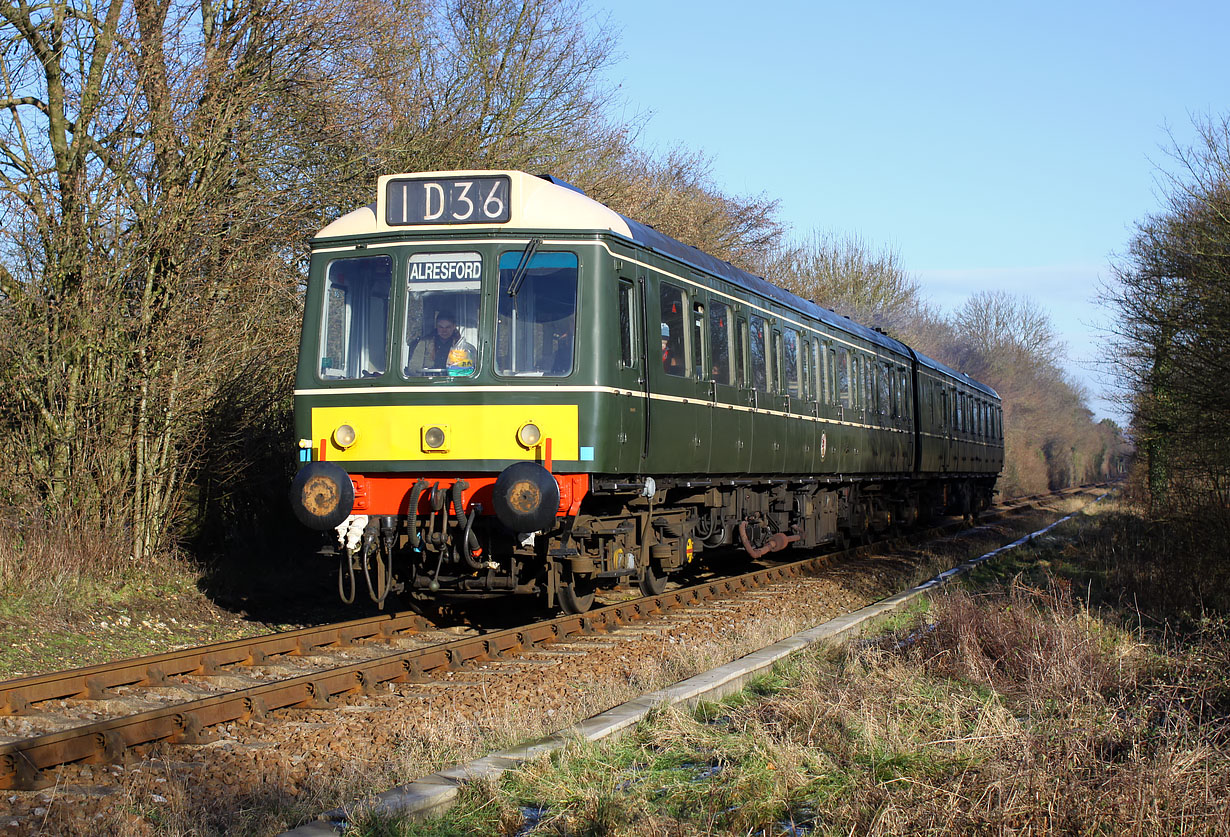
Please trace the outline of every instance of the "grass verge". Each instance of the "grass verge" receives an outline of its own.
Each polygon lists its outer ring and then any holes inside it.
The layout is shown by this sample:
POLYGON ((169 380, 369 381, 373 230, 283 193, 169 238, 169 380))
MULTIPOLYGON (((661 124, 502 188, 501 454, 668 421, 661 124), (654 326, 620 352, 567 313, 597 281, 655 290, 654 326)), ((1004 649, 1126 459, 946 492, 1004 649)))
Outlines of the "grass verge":
POLYGON ((1215 561, 1225 545, 1202 540, 1185 521, 1148 522, 1127 505, 1111 504, 988 566, 868 643, 801 654, 737 697, 690 712, 667 707, 623 739, 576 746, 509 773, 498 783, 467 786, 462 803, 442 818, 420 824, 389 817, 364 819, 352 831, 360 835, 551 834, 555 835, 1076 833, 1081 834, 1230 834, 1230 815, 1222 804, 1230 788, 1230 648, 1224 608, 1225 583, 1215 561))
POLYGON ((130 559, 125 545, 107 540, 96 528, 62 521, 0 520, 0 679, 94 664, 111 659, 157 653, 193 645, 269 632, 278 625, 246 618, 243 613, 221 607, 201 589, 199 569, 186 557, 165 553, 138 567, 130 559))

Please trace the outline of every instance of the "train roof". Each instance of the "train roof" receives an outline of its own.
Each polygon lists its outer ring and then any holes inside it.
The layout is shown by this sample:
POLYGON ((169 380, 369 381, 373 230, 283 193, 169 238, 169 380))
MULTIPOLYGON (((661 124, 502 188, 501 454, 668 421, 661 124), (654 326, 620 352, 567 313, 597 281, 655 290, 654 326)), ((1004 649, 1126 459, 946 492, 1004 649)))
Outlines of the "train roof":
POLYGON ((389 183, 411 180, 463 180, 467 178, 507 177, 509 184, 508 220, 495 224, 491 222, 448 224, 447 230, 506 228, 579 230, 606 230, 691 267, 719 277, 736 286, 888 350, 904 355, 914 355, 922 365, 957 379, 975 389, 997 398, 995 390, 956 370, 910 349, 906 344, 798 296, 763 279, 610 209, 564 181, 550 176, 537 176, 518 171, 472 170, 387 175, 380 177, 377 202, 343 215, 320 231, 313 240, 320 245, 321 239, 401 232, 441 232, 440 224, 389 224, 386 205, 389 183))

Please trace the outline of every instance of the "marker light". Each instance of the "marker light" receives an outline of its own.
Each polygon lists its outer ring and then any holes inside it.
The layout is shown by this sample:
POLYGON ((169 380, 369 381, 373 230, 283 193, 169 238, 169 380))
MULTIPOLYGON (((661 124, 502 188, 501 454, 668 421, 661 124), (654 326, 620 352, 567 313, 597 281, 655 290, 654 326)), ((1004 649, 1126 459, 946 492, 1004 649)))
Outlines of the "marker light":
POLYGON ((535 424, 531 422, 527 422, 518 429, 516 436, 517 440, 523 447, 532 448, 541 441, 542 435, 540 428, 535 424))
POLYGON ((347 424, 343 424, 336 429, 333 434, 333 440, 337 446, 343 449, 347 449, 355 443, 356 439, 356 433, 353 427, 347 424))

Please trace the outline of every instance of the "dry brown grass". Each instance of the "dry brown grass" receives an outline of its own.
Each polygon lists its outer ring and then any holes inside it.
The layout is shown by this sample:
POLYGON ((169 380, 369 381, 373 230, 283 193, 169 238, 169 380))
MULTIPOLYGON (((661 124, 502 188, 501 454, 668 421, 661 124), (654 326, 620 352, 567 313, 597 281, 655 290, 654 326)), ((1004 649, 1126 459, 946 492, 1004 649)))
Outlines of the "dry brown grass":
POLYGON ((1018 581, 1002 594, 972 594, 958 590, 938 596, 930 612, 875 644, 806 654, 748 695, 695 713, 666 707, 627 740, 573 749, 520 770, 497 788, 478 788, 449 820, 428 826, 373 824, 360 834, 517 834, 525 822, 521 806, 546 807, 535 834, 667 835, 672 834, 787 834, 783 823, 802 823, 810 834, 1120 834, 1153 835, 1230 833, 1230 816, 1222 802, 1230 791, 1230 656, 1224 632, 1206 632, 1179 645, 1153 646, 1089 613, 1064 582, 1032 587, 1018 581))
POLYGON ((866 650, 803 676, 798 686, 764 702, 758 712, 781 715, 799 745, 827 752, 850 780, 829 812, 855 831, 868 834, 929 833, 1023 833, 1136 834, 1227 833, 1230 818, 1221 802, 1230 790, 1230 766, 1225 709, 1226 643, 1207 640, 1163 656, 1098 620, 1073 601, 1067 585, 1034 590, 1017 583, 1007 594, 976 596, 957 590, 937 599, 930 627, 918 624, 901 647, 866 650))
POLYGON ((97 526, 83 521, 66 512, 55 519, 10 513, 0 513, 0 589, 10 594, 20 594, 28 591, 72 588, 84 580, 104 580, 117 578, 131 567, 128 546, 104 535, 97 526))

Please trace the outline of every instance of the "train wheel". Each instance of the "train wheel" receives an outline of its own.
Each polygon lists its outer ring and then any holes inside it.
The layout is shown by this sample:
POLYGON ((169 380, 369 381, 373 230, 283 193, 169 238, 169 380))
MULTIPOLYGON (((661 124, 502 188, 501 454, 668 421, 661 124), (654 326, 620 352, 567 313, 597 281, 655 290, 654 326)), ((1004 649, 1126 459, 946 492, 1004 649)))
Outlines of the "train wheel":
POLYGON ((562 611, 569 616, 586 612, 593 606, 596 590, 593 580, 585 579, 580 579, 574 576, 571 582, 562 584, 557 593, 557 600, 562 611))
POLYGON ((666 588, 668 577, 666 572, 655 573, 652 563, 646 567, 645 572, 639 583, 639 588, 644 596, 656 596, 662 594, 666 588))

